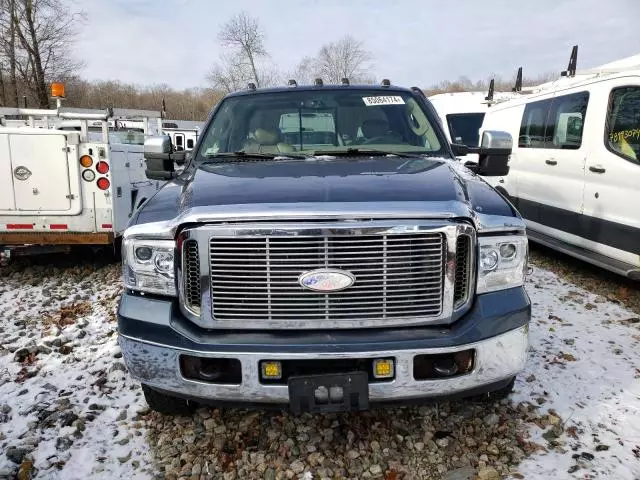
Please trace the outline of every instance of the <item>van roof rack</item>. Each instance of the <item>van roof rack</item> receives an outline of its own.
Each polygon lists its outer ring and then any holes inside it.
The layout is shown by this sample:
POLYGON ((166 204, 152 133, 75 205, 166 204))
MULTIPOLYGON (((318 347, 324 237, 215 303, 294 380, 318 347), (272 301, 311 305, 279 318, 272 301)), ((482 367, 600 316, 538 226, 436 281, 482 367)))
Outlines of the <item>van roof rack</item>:
POLYGON ((517 72, 515 84, 513 88, 512 89, 513 92, 521 92, 522 90, 523 79, 522 74, 522 66, 520 66, 517 72))
POLYGON ((576 75, 577 60, 578 50, 578 45, 573 45, 568 65, 567 70, 561 72, 561 76, 572 77, 576 75))
POLYGON ((485 100, 491 103, 494 99, 495 85, 495 80, 493 77, 490 81, 488 92, 486 98, 485 96, 485 100))

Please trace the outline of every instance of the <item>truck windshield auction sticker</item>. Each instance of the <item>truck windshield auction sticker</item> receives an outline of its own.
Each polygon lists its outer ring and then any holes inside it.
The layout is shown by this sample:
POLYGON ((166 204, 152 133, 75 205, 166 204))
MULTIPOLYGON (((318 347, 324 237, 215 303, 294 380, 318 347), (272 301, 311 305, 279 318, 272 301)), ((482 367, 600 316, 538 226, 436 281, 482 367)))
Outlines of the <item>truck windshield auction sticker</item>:
POLYGON ((375 96, 373 97, 362 97, 364 102, 366 106, 392 105, 406 104, 401 96, 375 96))

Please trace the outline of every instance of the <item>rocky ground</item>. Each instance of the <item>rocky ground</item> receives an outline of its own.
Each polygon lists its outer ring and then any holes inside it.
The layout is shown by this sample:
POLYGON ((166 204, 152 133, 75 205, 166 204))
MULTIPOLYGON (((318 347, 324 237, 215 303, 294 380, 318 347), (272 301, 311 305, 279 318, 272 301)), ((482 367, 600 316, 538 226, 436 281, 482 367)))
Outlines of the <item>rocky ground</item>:
POLYGON ((0 270, 0 479, 57 478, 66 480, 83 478, 304 479, 339 478, 406 479, 591 478, 640 479, 640 293, 635 285, 542 249, 534 249, 531 260, 535 267, 526 285, 534 306, 534 319, 531 326, 531 357, 510 399, 493 404, 454 402, 351 414, 294 417, 286 413, 202 408, 189 417, 170 417, 148 412, 137 383, 129 379, 119 353, 114 313, 120 288, 118 265, 86 257, 44 258, 33 264, 19 263, 0 270))

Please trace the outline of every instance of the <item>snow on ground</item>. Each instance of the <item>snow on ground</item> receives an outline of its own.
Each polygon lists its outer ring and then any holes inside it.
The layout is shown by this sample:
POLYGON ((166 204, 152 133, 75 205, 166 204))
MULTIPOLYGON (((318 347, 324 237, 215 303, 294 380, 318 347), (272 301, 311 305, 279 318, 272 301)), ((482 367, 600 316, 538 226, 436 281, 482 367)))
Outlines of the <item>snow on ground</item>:
MULTIPOLYGON (((79 479, 84 478, 151 478, 169 463, 182 472, 186 463, 224 449, 226 443, 213 441, 200 448, 196 437, 211 425, 211 436, 225 431, 223 413, 201 410, 192 417, 178 417, 174 423, 163 416, 148 414, 139 387, 127 376, 116 342, 115 310, 120 289, 117 265, 82 265, 65 268, 46 265, 0 271, 0 478, 14 478, 19 467, 25 478, 79 479), (159 458, 167 452, 175 454, 176 458, 159 458), (179 443, 187 449, 182 454, 177 448, 179 443), (185 431, 171 434, 178 427, 185 431)), ((574 478, 639 479, 640 473, 640 322, 637 316, 606 298, 595 296, 545 270, 535 269, 526 286, 534 306, 531 328, 531 356, 511 398, 521 407, 495 406, 465 413, 464 408, 440 406, 439 420, 453 422, 454 416, 465 431, 477 415, 476 434, 482 430, 477 422, 492 423, 493 411, 514 430, 525 428, 524 451, 537 451, 519 464, 514 478, 553 479, 574 478), (506 415, 506 409, 521 418, 506 415), (527 409, 521 403, 534 405, 527 409)), ((418 465, 437 457, 427 449, 453 448, 448 439, 425 434, 424 443, 412 440, 407 449, 402 446, 403 439, 427 429, 433 410, 391 410, 399 422, 388 424, 389 442, 401 441, 398 450, 414 456, 418 465)), ((496 478, 492 469, 502 457, 490 455, 495 445, 457 437, 455 424, 451 444, 458 441, 465 449, 472 444, 472 466, 449 471, 449 479, 464 479, 477 472, 481 478, 496 478)), ((401 459, 385 458, 384 435, 377 446, 370 444, 370 457, 382 460, 367 465, 362 478, 411 478, 411 459, 402 471, 401 459)), ((271 427, 292 422, 297 430, 289 432, 298 442, 306 437, 304 421, 283 417, 272 418, 238 410, 228 415, 241 417, 236 425, 270 422, 271 427)), ((277 474, 265 466, 254 478, 304 478, 314 478, 304 456, 277 474)), ((207 462, 201 467, 193 466, 190 478, 219 478, 206 475, 207 462)), ((345 453, 346 463, 364 460, 363 449, 345 453)), ((356 415, 350 417, 353 426, 370 418, 385 421, 383 417, 356 415)), ((339 421, 317 420, 331 431, 339 421)), ((252 452, 251 458, 265 461, 265 452, 252 452)), ((432 471, 442 474, 446 468, 439 464, 432 471)), ((242 478, 232 472, 223 478, 242 478)), ((349 430, 350 445, 355 435, 349 430)))
MULTIPOLYGON (((542 409, 553 409, 564 420, 565 434, 559 439, 563 445, 547 454, 531 457, 520 465, 520 471, 528 478, 573 478, 568 472, 575 469, 575 478, 639 479, 640 472, 640 318, 616 304, 563 281, 554 274, 540 269, 535 269, 526 286, 532 302, 533 320, 530 331, 530 357, 525 371, 519 378, 516 388, 520 392, 512 396, 514 401, 533 401, 541 404, 542 409)), ((531 432, 538 437, 541 432, 531 432)))

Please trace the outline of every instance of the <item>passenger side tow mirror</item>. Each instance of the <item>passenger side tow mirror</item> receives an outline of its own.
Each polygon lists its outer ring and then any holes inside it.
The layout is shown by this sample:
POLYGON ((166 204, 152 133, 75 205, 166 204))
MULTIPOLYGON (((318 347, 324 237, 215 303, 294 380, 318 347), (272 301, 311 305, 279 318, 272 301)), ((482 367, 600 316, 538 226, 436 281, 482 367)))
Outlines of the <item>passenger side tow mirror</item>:
POLYGON ((468 154, 469 152, 469 148, 467 145, 456 143, 452 143, 451 146, 453 152, 455 156, 464 156, 468 154))
POLYGON ((508 132, 488 130, 483 132, 480 147, 477 149, 470 149, 471 152, 479 154, 479 160, 477 166, 471 169, 481 176, 506 176, 509 172, 509 168, 508 164, 510 156, 512 152, 513 143, 511 135, 508 132))
POLYGON ((145 171, 147 178, 155 180, 169 180, 175 177, 175 165, 179 166, 184 165, 186 158, 186 151, 174 151, 170 136, 165 136, 155 136, 147 139, 144 144, 144 156, 147 167, 145 171))

